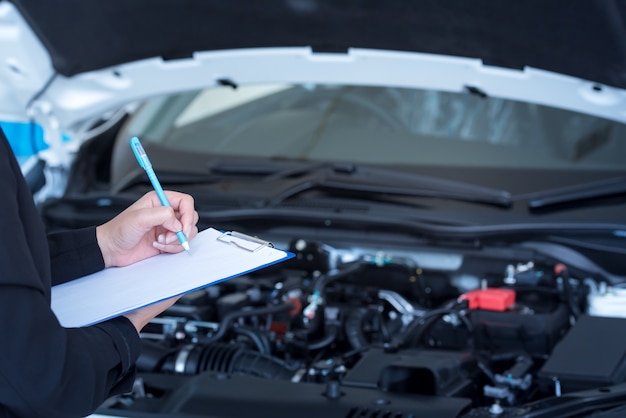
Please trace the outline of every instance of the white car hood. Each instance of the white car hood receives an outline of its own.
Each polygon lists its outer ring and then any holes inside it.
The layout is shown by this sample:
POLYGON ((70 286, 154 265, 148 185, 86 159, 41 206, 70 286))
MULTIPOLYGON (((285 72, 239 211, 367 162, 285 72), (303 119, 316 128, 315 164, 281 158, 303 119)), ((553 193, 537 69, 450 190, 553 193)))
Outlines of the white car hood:
MULTIPOLYGON (((155 56, 88 70, 89 66, 63 66, 64 62, 46 40, 33 29, 15 3, 0 1, 0 120, 34 120, 42 125, 48 137, 79 132, 81 124, 115 110, 151 96, 211 86, 227 81, 237 85, 261 83, 346 83, 432 89, 457 92, 470 90, 479 94, 546 105, 584 113, 626 123, 626 91, 620 83, 608 83, 527 66, 516 69, 485 64, 481 58, 463 57, 415 51, 385 50, 377 48, 349 47, 340 52, 317 51, 311 46, 263 46, 197 51, 184 58, 170 59, 155 56)), ((89 44, 85 42, 86 55, 95 55, 89 44)))

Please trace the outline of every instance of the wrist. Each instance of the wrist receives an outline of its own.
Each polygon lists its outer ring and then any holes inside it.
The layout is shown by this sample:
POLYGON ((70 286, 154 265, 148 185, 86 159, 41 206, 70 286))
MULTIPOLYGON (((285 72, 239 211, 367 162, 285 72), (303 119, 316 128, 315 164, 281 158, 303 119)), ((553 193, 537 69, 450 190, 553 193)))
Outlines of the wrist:
POLYGON ((112 254, 107 245, 108 240, 107 233, 106 229, 104 225, 96 226, 96 239, 102 255, 104 262, 105 268, 109 267, 114 266, 114 262, 112 254))
POLYGON ((133 326, 139 335, 141 331, 147 324, 149 322, 135 311, 124 314, 123 316, 128 319, 133 326))

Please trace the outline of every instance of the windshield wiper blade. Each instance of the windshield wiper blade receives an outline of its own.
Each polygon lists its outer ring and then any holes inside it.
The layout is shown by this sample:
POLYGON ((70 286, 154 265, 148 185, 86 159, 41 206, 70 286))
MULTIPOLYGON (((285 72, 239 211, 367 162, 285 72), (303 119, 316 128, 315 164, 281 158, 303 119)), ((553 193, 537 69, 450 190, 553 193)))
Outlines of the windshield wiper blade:
POLYGON ((299 175, 306 174, 324 167, 340 165, 339 164, 316 161, 296 160, 273 158, 245 157, 220 157, 209 160, 208 167, 209 173, 218 176, 235 176, 260 177, 268 180, 286 178, 299 175))
MULTIPOLYGON (((509 192, 467 183, 385 168, 363 167, 347 162, 322 162, 283 160, 264 160, 241 158, 215 160, 209 163, 209 174, 201 174, 179 173, 162 171, 160 175, 162 183, 191 184, 214 184, 229 178, 253 179, 267 183, 278 181, 288 185, 271 197, 256 202, 256 206, 263 207, 277 206, 284 201, 301 193, 318 189, 360 193, 370 195, 385 195, 425 197, 448 199, 491 205, 506 208, 510 207, 513 202, 509 192)), ((130 176, 118 189, 124 190, 145 179, 140 176, 130 176)))
MULTIPOLYGON (((288 186, 270 198, 262 202, 262 206, 275 206, 292 197, 304 192, 316 189, 391 195, 449 199, 486 204, 507 208, 512 205, 512 199, 509 192, 456 181, 448 180, 388 169, 358 167, 352 164, 325 164, 311 167, 310 173, 294 181, 288 186)), ((280 172, 268 176, 267 180, 287 177, 280 172)), ((289 174, 293 174, 295 167, 289 174)))
POLYGON ((528 207, 531 209, 542 209, 571 203, 575 203, 613 197, 626 194, 626 177, 622 176, 605 179, 599 181, 581 184, 569 187, 546 191, 533 194, 529 197, 528 207))

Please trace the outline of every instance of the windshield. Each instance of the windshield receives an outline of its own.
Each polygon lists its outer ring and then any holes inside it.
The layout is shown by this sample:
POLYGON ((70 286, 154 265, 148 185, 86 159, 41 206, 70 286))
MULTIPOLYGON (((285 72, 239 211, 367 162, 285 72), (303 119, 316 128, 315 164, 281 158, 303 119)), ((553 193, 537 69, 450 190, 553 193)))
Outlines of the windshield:
POLYGON ((228 87, 224 86, 151 99, 147 101, 122 132, 122 137, 139 136, 144 141, 158 143, 162 147, 205 154, 319 161, 346 161, 371 164, 415 166, 445 166, 564 169, 569 170, 624 170, 625 141, 621 140, 626 132, 624 124, 586 115, 539 105, 487 97, 469 92, 459 93, 387 87, 372 87, 348 85, 298 85, 277 84, 228 87))

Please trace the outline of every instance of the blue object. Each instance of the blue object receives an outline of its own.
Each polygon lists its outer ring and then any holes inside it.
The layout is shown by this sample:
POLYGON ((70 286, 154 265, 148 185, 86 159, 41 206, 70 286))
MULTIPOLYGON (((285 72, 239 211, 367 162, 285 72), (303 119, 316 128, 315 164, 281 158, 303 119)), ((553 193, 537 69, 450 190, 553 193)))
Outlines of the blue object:
MULTIPOLYGON (((48 149, 49 145, 45 142, 44 133, 42 126, 34 122, 24 122, 0 121, 0 127, 4 133, 21 167, 31 158, 36 155, 41 151, 48 149)), ((62 139, 66 142, 70 141, 70 136, 63 134, 62 139)))
MULTIPOLYGON (((152 165, 145 151, 137 137, 131 137, 130 144, 132 149, 140 165, 146 172, 163 206, 171 206, 157 177, 152 167, 152 165)), ((175 232, 182 246, 189 253, 190 251, 190 247, 183 230, 175 232)))
POLYGON ((0 121, 0 127, 4 132, 13 150, 14 154, 18 157, 28 157, 36 154, 40 151, 48 148, 48 146, 45 142, 43 136, 43 130, 40 125, 33 123, 0 121))

